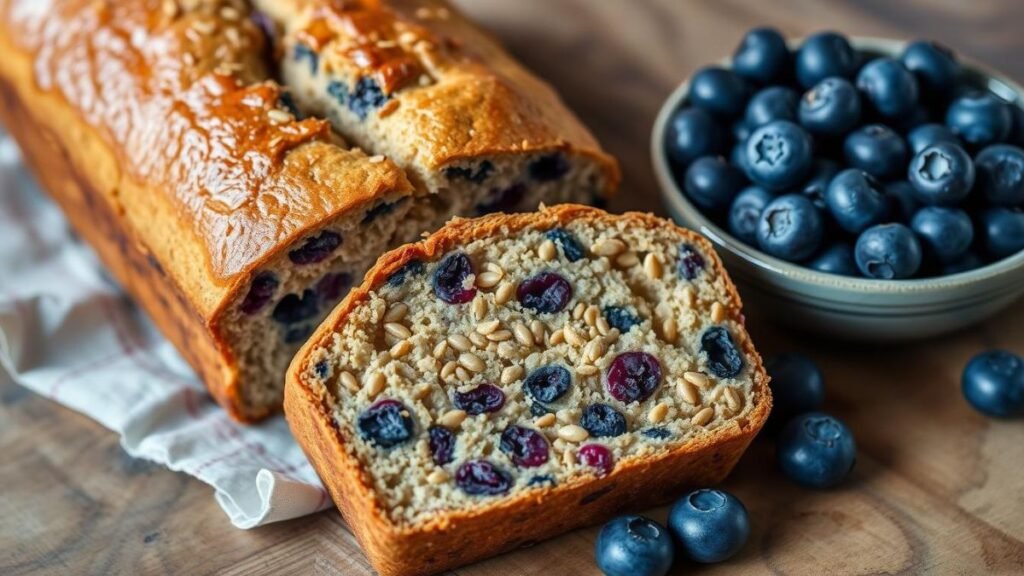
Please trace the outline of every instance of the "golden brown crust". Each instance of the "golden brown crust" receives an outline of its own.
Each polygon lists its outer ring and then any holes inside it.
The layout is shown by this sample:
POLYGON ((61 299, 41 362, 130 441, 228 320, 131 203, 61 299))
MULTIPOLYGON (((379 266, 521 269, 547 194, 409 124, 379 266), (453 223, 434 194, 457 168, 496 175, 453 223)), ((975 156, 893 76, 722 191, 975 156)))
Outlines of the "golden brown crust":
POLYGON ((625 221, 633 227, 670 229, 699 247, 728 286, 730 298, 726 305, 732 318, 742 319, 740 298, 708 240, 653 215, 631 212, 616 217, 594 208, 563 204, 534 214, 496 215, 476 220, 456 219, 425 240, 385 253, 367 274, 363 284, 351 292, 297 354, 289 369, 285 391, 285 412, 294 436, 298 439, 375 568, 384 576, 406 576, 436 573, 598 521, 618 510, 641 508, 668 501, 686 486, 713 485, 725 478, 763 424, 771 408, 768 378, 760 358, 745 331, 735 335, 752 362, 754 405, 746 420, 739 420, 711 434, 648 459, 630 461, 615 468, 609 475, 598 478, 581 478, 553 488, 522 493, 488 506, 441 515, 426 523, 403 527, 389 521, 357 459, 345 449, 345 440, 333 422, 332 399, 321 383, 307 379, 311 353, 327 344, 349 314, 396 271, 413 259, 432 261, 456 247, 483 238, 514 233, 525 228, 547 229, 571 222, 604 220, 625 221))
POLYGON ((386 129, 402 133, 408 149, 416 151, 415 161, 423 170, 432 171, 463 160, 507 154, 561 151, 591 158, 602 170, 606 196, 617 188, 620 178, 618 163, 601 149, 597 141, 564 104, 554 90, 515 61, 494 39, 470 22, 446 0, 257 0, 256 5, 268 10, 276 20, 290 22, 301 27, 294 37, 329 59, 333 73, 352 81, 366 75, 373 77, 396 106, 381 120, 386 129))

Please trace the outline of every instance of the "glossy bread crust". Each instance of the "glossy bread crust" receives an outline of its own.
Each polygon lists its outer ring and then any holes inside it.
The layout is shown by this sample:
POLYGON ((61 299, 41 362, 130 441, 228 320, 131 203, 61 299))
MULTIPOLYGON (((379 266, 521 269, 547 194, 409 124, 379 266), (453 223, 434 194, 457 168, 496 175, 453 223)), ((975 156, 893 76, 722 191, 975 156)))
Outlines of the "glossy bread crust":
POLYGON ((608 476, 580 479, 557 487, 523 493, 473 510, 443 514, 426 523, 404 526, 389 521, 356 457, 345 449, 345 439, 334 424, 331 395, 321 382, 309 379, 312 352, 327 344, 352 311, 404 264, 415 259, 433 261, 451 249, 478 239, 509 234, 528 227, 545 229, 564 224, 609 219, 626 221, 631 226, 650 229, 668 228, 707 254, 717 273, 728 282, 730 298, 724 303, 733 318, 742 318, 740 299, 710 244, 698 235, 652 215, 632 212, 616 217, 599 210, 576 205, 560 205, 531 214, 497 215, 476 220, 456 219, 425 240, 385 253, 367 274, 362 285, 352 291, 297 354, 289 369, 285 391, 285 414, 293 433, 313 464, 374 567, 384 576, 405 576, 433 574, 560 534, 574 528, 599 522, 618 510, 641 508, 669 501, 686 486, 715 485, 725 478, 763 424, 771 408, 767 373, 745 330, 735 336, 752 362, 755 404, 746 420, 739 420, 709 435, 645 460, 635 460, 617 467, 608 476))

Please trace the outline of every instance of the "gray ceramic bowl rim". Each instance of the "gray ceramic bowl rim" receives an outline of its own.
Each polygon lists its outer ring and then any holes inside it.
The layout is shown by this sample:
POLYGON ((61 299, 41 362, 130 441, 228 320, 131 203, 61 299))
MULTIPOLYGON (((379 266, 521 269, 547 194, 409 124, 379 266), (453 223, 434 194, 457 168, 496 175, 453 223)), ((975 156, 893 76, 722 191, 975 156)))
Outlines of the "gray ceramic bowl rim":
MULTIPOLYGON (((663 144, 669 120, 685 98, 690 83, 687 78, 668 97, 659 112, 652 131, 651 148, 653 167, 665 202, 699 226, 701 232, 719 246, 732 252, 754 266, 797 281, 822 287, 866 294, 895 293, 939 293, 972 284, 991 284, 1024 267, 1024 251, 974 270, 939 277, 907 280, 880 280, 836 275, 817 271, 773 257, 739 240, 707 218, 690 202, 673 178, 666 150, 663 144)), ((1004 75, 974 61, 958 57, 964 70, 982 80, 990 90, 1011 103, 1019 105, 1024 94, 1024 88, 1004 75)), ((900 53, 909 41, 869 37, 850 37, 851 44, 857 49, 892 56, 900 53)), ((798 46, 802 38, 788 40, 791 48, 798 46)), ((732 63, 730 58, 719 63, 727 67, 732 63)))

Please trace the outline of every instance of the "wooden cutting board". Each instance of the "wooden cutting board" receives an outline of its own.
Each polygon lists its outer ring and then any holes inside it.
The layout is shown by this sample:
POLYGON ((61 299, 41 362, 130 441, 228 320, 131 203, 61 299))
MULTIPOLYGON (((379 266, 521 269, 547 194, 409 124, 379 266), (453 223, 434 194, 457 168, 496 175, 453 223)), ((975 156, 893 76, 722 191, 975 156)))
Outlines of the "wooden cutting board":
MULTIPOLYGON (((750 311, 750 328, 764 353, 801 350, 818 359, 827 377, 827 409, 850 423, 860 448, 853 479, 837 491, 816 492, 800 489, 779 477, 769 441, 757 441, 725 486, 736 493, 751 511, 753 537, 735 560, 712 568, 680 564, 678 573, 741 574, 1024 573, 1024 423, 988 421, 968 408, 959 394, 959 371, 971 355, 990 346, 1024 352, 1024 301, 997 318, 957 335, 909 346, 852 347, 779 332, 750 311)), ((356 576, 373 574, 338 514, 332 511, 251 531, 235 530, 213 500, 210 488, 198 481, 125 456, 113 434, 85 418, 7 382, 0 382, 0 574, 334 574, 356 576)), ((657 107, 677 82, 702 64, 726 56, 747 28, 768 23, 796 36, 832 27, 852 34, 934 38, 1024 81, 1023 4, 1009 0, 978 0, 821 2, 817 0, 774 2, 644 0, 463 0, 461 4, 540 74, 551 81, 624 165, 626 193, 612 207, 661 212, 649 163, 648 136, 657 107)), ((594 527, 457 571, 464 576, 593 574, 594 527)), ((667 513, 661 509, 647 512, 662 521, 667 513)))

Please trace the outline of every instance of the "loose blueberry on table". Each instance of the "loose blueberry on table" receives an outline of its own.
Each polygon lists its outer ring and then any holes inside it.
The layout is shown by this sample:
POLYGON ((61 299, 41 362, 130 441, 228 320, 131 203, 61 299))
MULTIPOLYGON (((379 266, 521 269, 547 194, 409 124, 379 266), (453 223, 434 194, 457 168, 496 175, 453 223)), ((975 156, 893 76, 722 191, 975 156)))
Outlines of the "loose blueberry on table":
POLYGON ((736 497, 725 491, 713 489, 701 489, 689 493, 677 502, 670 510, 668 525, 680 553, 697 562, 704 563, 714 563, 723 561, 735 555, 747 541, 750 532, 749 519, 746 508, 736 497))
POLYGON ((824 402, 824 378, 816 363, 807 356, 797 353, 784 353, 768 358, 764 364, 771 379, 769 383, 773 398, 773 406, 769 424, 776 429, 793 417, 820 409, 824 402))
POLYGON ((1002 350, 994 350, 979 354, 970 360, 964 370, 962 377, 962 389, 964 396, 973 407, 986 415, 1003 418, 1024 416, 1024 360, 1018 355, 1002 350))
POLYGON ((732 70, 715 67, 701 69, 691 80, 685 101, 670 119, 664 147, 678 187, 694 206, 741 241, 766 253, 825 273, 893 280, 962 273, 1024 251, 1024 110, 1018 102, 1007 102, 963 71, 953 52, 931 41, 913 41, 894 57, 855 49, 841 33, 823 32, 809 36, 791 53, 782 35, 772 28, 751 29, 733 55, 732 70), (806 197, 810 206, 791 198, 795 195, 806 197))
POLYGON ((656 522, 641 516, 623 516, 612 520, 603 527, 598 536, 595 551, 597 565, 606 576, 664 576, 671 568, 674 558, 674 549, 672 540, 667 530, 656 522))
POLYGON ((777 443, 777 460, 781 469, 790 479, 804 486, 815 488, 827 488, 837 485, 845 479, 854 466, 856 454, 856 447, 852 434, 845 424, 833 417, 819 412, 811 412, 793 418, 782 431, 777 443))

